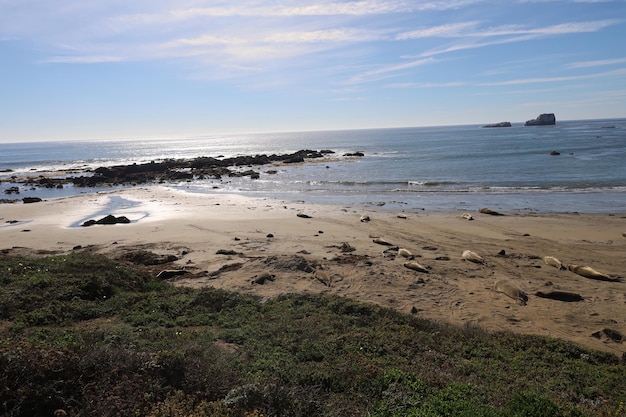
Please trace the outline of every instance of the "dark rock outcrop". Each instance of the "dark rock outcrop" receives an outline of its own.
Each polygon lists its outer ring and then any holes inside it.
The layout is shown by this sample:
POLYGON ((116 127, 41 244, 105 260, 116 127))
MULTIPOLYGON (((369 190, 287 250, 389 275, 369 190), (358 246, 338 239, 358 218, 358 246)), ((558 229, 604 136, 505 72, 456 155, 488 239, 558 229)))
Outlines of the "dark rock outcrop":
POLYGON ((112 215, 108 215, 98 220, 89 220, 83 223, 81 226, 86 227, 91 226, 96 224, 101 225, 109 225, 121 223, 122 224, 127 224, 131 222, 127 217, 123 216, 116 217, 112 215))
POLYGON ((525 122, 525 126, 534 126, 555 125, 556 123, 556 119, 554 113, 548 113, 546 114, 541 114, 535 119, 529 120, 525 122))
MULTIPOLYGON (((101 167, 91 170, 87 170, 75 176, 59 177, 48 177, 44 176, 20 178, 12 177, 9 181, 30 187, 55 188, 63 188, 63 184, 71 184, 76 187, 86 187, 126 185, 133 185, 151 183, 158 183, 214 179, 218 180, 227 177, 248 177, 252 179, 260 179, 261 173, 251 168, 273 164, 290 164, 306 162, 310 160, 324 157, 335 152, 327 149, 318 151, 306 149, 286 154, 264 154, 236 156, 227 158, 202 156, 191 159, 167 159, 160 161, 153 161, 146 163, 101 167)), ((4 194, 19 194, 21 188, 14 186, 4 190, 4 194)), ((364 156, 362 152, 354 152, 348 156, 364 156)), ((274 174, 279 171, 273 170, 266 173, 274 174)), ((9 180, 0 178, 0 182, 8 182, 9 180)))
POLYGON ((482 126, 483 128, 487 128, 504 127, 511 127, 512 125, 510 122, 506 121, 505 122, 501 122, 482 126))
POLYGON ((41 198, 37 197, 25 197, 22 199, 24 204, 27 204, 41 202, 42 200, 41 198))

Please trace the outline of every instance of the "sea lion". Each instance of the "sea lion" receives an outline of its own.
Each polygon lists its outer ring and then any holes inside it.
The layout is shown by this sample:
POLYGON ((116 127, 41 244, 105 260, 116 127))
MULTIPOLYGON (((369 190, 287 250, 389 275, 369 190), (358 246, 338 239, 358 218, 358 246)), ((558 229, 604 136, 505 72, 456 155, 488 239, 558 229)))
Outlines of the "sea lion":
POLYGON ((387 246, 391 246, 393 245, 389 242, 379 237, 373 239, 373 242, 378 244, 387 246))
POLYGON ((587 278, 592 279, 603 281, 608 281, 615 282, 619 281, 619 279, 611 277, 607 275, 597 271, 589 266, 584 266, 571 264, 567 266, 569 270, 577 274, 587 278))
POLYGON ((263 272, 263 273, 254 276, 251 282, 252 285, 256 284, 263 285, 268 281, 274 281, 276 276, 267 272, 263 272))
POLYGON ((165 280, 178 276, 184 275, 188 273, 188 271, 184 270, 161 270, 163 271, 159 272, 156 278, 165 280))
POLYGON ((360 221, 363 222, 369 222, 370 220, 370 216, 368 215, 363 215, 360 217, 360 221))
POLYGON ((396 218, 407 219, 407 215, 403 213, 400 213, 396 216, 398 217, 396 218))
POLYGON ((403 264, 404 266, 405 267, 414 270, 418 272, 427 273, 429 273, 429 270, 425 267, 416 262, 412 261, 413 262, 407 262, 403 264))
POLYGON ((461 217, 464 219, 468 220, 469 221, 474 219, 472 215, 469 213, 463 213, 461 217))
POLYGON ((465 250, 462 254, 462 258, 465 260, 475 263, 484 264, 485 262, 484 258, 483 258, 474 252, 473 252, 469 250, 465 250))
POLYGON ((412 260, 414 257, 414 256, 409 250, 402 248, 401 247, 398 251, 398 255, 412 260))
POLYGON ((561 270, 566 270, 567 268, 563 265, 561 261, 554 257, 550 256, 545 256, 543 259, 545 264, 555 267, 561 270))
POLYGON ((518 286, 510 280, 502 279, 496 281, 493 286, 493 289, 498 292, 500 292, 517 301, 521 305, 526 305, 528 298, 527 294, 518 286))
POLYGON ((500 216, 504 215, 500 213, 489 208, 483 208, 479 209, 479 212, 483 214, 487 214, 496 216, 500 216))
POLYGON ((554 290, 556 291, 551 291, 545 292, 539 291, 535 293, 535 295, 542 298, 546 298, 560 301, 569 302, 577 302, 585 300, 580 294, 564 291, 560 291, 554 290))
POLYGON ((317 269, 314 273, 314 277, 320 282, 328 287, 332 286, 331 285, 331 278, 327 272, 317 269))

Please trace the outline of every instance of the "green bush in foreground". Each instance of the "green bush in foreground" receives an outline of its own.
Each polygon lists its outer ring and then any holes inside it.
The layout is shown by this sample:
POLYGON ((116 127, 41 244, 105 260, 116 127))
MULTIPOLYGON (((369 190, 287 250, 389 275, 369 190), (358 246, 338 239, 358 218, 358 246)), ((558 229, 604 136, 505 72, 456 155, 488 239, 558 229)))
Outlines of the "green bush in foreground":
POLYGON ((127 267, 99 255, 77 254, 39 258, 0 257, 0 414, 11 416, 51 415, 58 408, 74 416, 313 416, 544 416, 625 415, 626 366, 613 355, 591 351, 560 340, 504 333, 489 334, 477 328, 442 325, 380 307, 334 296, 298 294, 281 296, 264 303, 250 296, 212 289, 195 290, 173 287, 154 279, 137 267, 127 267))

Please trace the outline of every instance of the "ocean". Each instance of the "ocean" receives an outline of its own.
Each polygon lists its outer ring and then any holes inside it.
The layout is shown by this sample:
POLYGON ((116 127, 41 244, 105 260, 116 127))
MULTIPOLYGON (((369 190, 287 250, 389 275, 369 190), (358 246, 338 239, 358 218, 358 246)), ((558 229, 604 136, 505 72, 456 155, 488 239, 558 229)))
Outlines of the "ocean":
POLYGON ((4 195, 4 190, 16 185, 9 180, 12 175, 38 175, 43 172, 61 170, 68 172, 106 166, 157 161, 166 159, 288 153, 303 149, 335 151, 329 160, 275 167, 276 173, 269 173, 270 167, 253 167, 261 173, 259 180, 248 177, 198 180, 165 185, 188 192, 209 194, 230 193, 313 203, 361 206, 409 212, 421 210, 444 211, 473 211, 483 207, 512 212, 578 212, 601 213, 626 212, 626 119, 605 120, 558 121, 555 126, 526 127, 521 124, 499 128, 486 128, 476 125, 233 135, 139 140, 42 142, 36 143, 0 143, 0 199, 33 196, 49 199, 108 190, 112 188, 76 188, 70 185, 60 189, 21 189, 20 196, 4 195), (363 152, 363 157, 343 157, 344 153, 363 152))

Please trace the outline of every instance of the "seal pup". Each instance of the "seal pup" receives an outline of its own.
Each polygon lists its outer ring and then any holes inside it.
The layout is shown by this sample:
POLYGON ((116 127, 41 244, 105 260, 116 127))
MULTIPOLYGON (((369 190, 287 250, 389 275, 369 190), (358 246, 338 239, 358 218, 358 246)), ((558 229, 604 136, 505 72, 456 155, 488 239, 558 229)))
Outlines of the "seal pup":
POLYGON ((369 222, 371 220, 369 215, 362 215, 360 218, 360 222, 369 222))
POLYGON ((398 215, 397 213, 397 218, 403 219, 407 219, 407 215, 403 213, 399 213, 398 215))
POLYGON ((467 221, 474 220, 473 216, 469 213, 463 213, 461 217, 464 219, 469 220, 467 221))
POLYGON ((493 288, 496 292, 500 292, 517 301, 521 305, 526 305, 528 298, 527 294, 521 288, 511 281, 504 279, 495 281, 493 288))
POLYGON ((569 270, 577 274, 587 278, 592 279, 604 281, 618 282, 619 279, 611 277, 607 275, 597 271, 589 266, 584 266, 571 264, 567 266, 569 270))
POLYGON ((415 259, 414 258, 414 255, 408 250, 404 248, 400 248, 398 251, 398 255, 408 259, 411 260, 415 259))
POLYGON ((555 267, 561 270, 566 270, 567 268, 563 265, 561 261, 554 257, 550 256, 545 256, 543 259, 544 263, 551 266, 555 267))
POLYGON ((409 269, 415 270, 415 271, 423 273, 429 273, 429 270, 425 267, 418 263, 414 261, 410 262, 407 262, 403 264, 403 266, 409 269))
POLYGON ((483 258, 474 252, 473 252, 469 250, 465 250, 462 254, 462 258, 465 260, 475 263, 484 264, 485 262, 484 258, 483 258))

